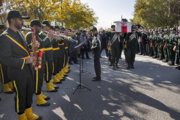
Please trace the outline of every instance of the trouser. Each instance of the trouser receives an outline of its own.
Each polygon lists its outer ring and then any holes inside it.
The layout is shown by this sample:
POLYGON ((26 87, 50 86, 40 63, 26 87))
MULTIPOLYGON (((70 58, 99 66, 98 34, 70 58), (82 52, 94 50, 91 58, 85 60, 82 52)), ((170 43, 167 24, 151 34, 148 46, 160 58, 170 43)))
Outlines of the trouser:
POLYGON ((8 67, 2 64, 0 64, 0 75, 2 79, 2 84, 6 84, 10 82, 11 81, 8 77, 7 68, 8 67))
POLYGON ((80 52, 81 54, 81 56, 84 60, 84 54, 86 54, 86 58, 89 58, 88 50, 87 46, 82 46, 85 48, 81 48, 80 52))
POLYGON ((45 64, 42 64, 42 68, 38 70, 34 70, 34 74, 35 84, 35 94, 37 95, 41 94, 42 90, 43 81, 44 75, 44 70, 45 72, 44 68, 45 70, 45 64))
POLYGON ((70 64, 73 60, 74 63, 77 63, 77 51, 78 50, 74 49, 70 52, 69 62, 70 64))
POLYGON ((166 62, 167 60, 168 62, 168 56, 167 47, 163 47, 164 58, 166 62))
POLYGON ((111 49, 112 59, 112 63, 113 65, 118 64, 120 56, 120 49, 119 45, 114 45, 116 46, 112 46, 111 49))
POLYGON ((101 78, 101 70, 100 57, 100 51, 95 51, 94 54, 94 67, 96 75, 97 78, 101 78))
POLYGON ((158 47, 158 55, 159 59, 163 59, 164 58, 163 49, 160 44, 158 47))
POLYGON ((53 69, 54 67, 53 74, 53 75, 57 75, 55 74, 59 73, 60 67, 59 58, 60 60, 59 50, 58 52, 57 50, 53 52, 53 64, 54 62, 53 67, 54 65, 53 69))
POLYGON ((53 72, 53 61, 46 61, 45 70, 45 79, 46 83, 49 83, 52 78, 53 72))
POLYGON ((154 56, 155 57, 159 56, 157 55, 158 51, 157 53, 157 48, 154 44, 153 46, 153 50, 154 56))
POLYGON ((154 56, 153 47, 150 46, 150 56, 154 56))
POLYGON ((167 47, 168 55, 168 61, 169 61, 173 64, 174 64, 175 58, 175 52, 173 50, 173 46, 169 46, 167 47))
POLYGON ((135 53, 136 50, 132 48, 128 48, 126 49, 125 50, 125 56, 126 62, 130 68, 130 66, 134 66, 135 59, 136 51, 135 53))
POLYGON ((33 75, 31 70, 29 66, 25 65, 23 71, 16 71, 16 76, 13 77, 13 84, 16 92, 15 99, 15 109, 18 114, 20 114, 24 113, 25 109, 30 108, 32 103, 32 99, 34 91, 34 86, 33 75), (26 72, 23 72, 24 71, 26 72))

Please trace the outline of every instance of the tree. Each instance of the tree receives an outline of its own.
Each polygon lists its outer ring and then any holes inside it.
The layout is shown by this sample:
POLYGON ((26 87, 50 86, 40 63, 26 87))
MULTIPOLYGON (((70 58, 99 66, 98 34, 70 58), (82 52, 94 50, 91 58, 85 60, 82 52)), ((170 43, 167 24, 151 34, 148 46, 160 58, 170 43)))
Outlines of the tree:
POLYGON ((174 26, 178 24, 178 20, 180 19, 178 15, 180 11, 178 9, 180 8, 175 4, 179 3, 178 0, 137 0, 135 5, 134 7, 135 11, 134 13, 134 17, 132 21, 137 24, 141 24, 143 26, 148 28, 161 27, 170 26, 174 26))
POLYGON ((83 4, 82 4, 80 0, 10 0, 11 4, 12 4, 11 8, 19 10, 23 15, 27 15, 31 17, 31 19, 38 19, 41 21, 46 20, 59 22, 63 22, 67 28, 71 28, 75 29, 86 28, 90 27, 96 24, 97 22, 97 17, 95 17, 95 14, 93 10, 88 7, 90 6, 83 4))

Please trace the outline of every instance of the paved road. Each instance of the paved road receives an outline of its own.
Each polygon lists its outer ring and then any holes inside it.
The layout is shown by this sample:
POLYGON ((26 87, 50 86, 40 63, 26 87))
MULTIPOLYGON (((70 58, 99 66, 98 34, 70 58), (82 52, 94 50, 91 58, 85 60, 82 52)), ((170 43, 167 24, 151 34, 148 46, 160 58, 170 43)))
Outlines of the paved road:
MULTIPOLYGON (((51 97, 50 101, 51 105, 50 107, 38 107, 33 104, 33 111, 39 115, 43 116, 43 120, 180 120, 180 72, 173 67, 168 66, 167 64, 147 56, 141 56, 137 55, 135 66, 135 70, 125 70, 126 66, 123 58, 120 62, 120 69, 113 71, 108 65, 107 58, 103 57, 101 60, 102 66, 102 82, 92 82, 91 79, 95 76, 93 66, 93 59, 89 60, 84 60, 84 72, 82 76, 82 82, 86 85, 93 90, 91 92, 85 89, 77 91, 74 95, 72 94, 77 85, 79 78, 79 66, 75 65, 71 66, 71 71, 66 79, 63 83, 59 85, 60 89, 57 93, 47 93, 44 91, 45 94, 51 97)), ((1 98, 4 100, 0 102, 0 119, 5 120, 16 120, 17 116, 14 110, 14 106, 13 95, 9 95, 1 94, 1 98)), ((34 99, 35 102, 35 96, 34 99)))

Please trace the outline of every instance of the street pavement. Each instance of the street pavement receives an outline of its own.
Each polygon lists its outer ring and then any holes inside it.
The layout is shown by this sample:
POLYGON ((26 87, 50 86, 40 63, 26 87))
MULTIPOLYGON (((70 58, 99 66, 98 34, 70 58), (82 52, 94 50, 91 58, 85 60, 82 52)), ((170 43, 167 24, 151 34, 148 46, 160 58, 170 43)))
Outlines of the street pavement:
MULTIPOLYGON (((93 82, 92 79, 95 76, 94 69, 93 59, 88 60, 86 59, 84 60, 82 78, 82 83, 86 86, 92 90, 90 92, 86 89, 77 90, 75 94, 73 95, 75 89, 79 82, 79 65, 71 65, 71 71, 66 78, 66 80, 59 84, 59 89, 57 93, 48 93, 44 90, 46 85, 44 82, 43 93, 52 98, 48 101, 52 104, 48 107, 38 107, 34 104, 36 99, 34 94, 33 111, 39 115, 43 116, 43 120, 180 120, 180 71, 171 66, 169 66, 165 63, 147 56, 136 55, 135 70, 126 70, 126 66, 125 61, 123 56, 119 63, 119 69, 115 71, 110 67, 106 57, 104 55, 101 59, 102 75, 102 81, 98 82, 93 82)), ((0 96, 3 99, 0 102, 0 120, 16 120, 17 116, 14 110, 14 95, 8 95, 2 93, 0 96)))

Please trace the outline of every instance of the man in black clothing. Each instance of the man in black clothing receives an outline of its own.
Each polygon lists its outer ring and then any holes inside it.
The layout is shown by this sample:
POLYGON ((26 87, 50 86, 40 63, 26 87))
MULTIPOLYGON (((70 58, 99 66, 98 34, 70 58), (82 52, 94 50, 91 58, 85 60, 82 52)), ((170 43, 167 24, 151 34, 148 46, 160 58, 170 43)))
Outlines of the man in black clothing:
MULTIPOLYGON (((0 60, 3 64, 7 66, 8 77, 12 80, 13 80, 14 86, 16 93, 15 100, 16 106, 16 111, 18 114, 18 119, 21 120, 41 120, 41 117, 38 116, 32 112, 32 108, 31 108, 33 93, 34 92, 33 73, 31 65, 35 57, 31 57, 29 51, 28 47, 23 36, 19 31, 22 27, 23 23, 23 18, 18 11, 13 10, 8 13, 7 19, 10 27, 0 36, 0 60)), ((34 44, 37 49, 39 46, 39 41, 34 44)))

